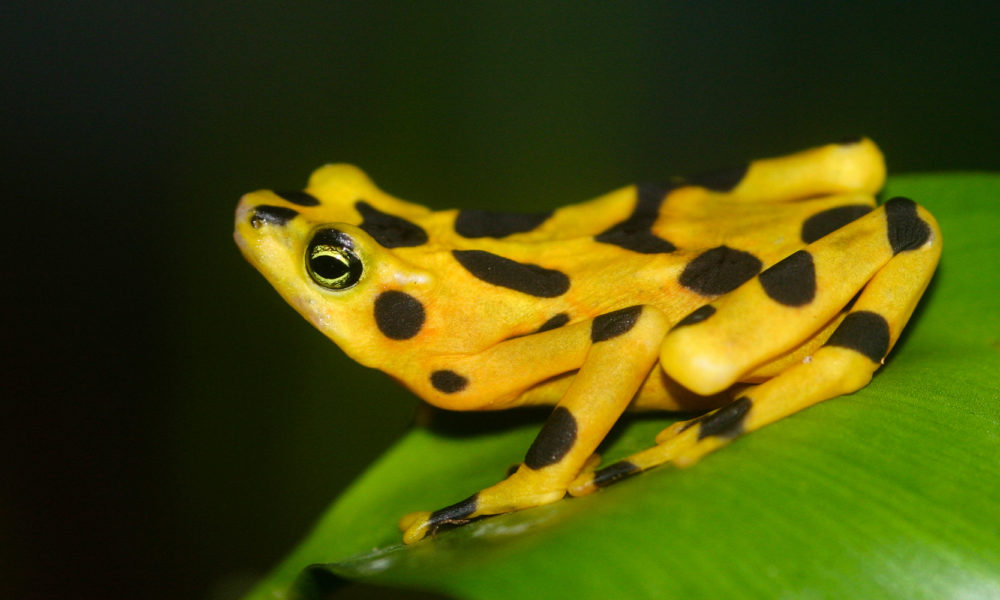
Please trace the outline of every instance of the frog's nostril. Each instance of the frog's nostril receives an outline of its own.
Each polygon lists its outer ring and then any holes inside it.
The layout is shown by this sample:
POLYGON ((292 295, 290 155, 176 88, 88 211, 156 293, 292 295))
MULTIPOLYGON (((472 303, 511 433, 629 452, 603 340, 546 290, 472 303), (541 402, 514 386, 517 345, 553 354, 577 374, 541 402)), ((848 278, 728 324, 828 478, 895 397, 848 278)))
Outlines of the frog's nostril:
POLYGON ((265 224, 282 226, 299 214, 296 210, 290 208, 270 205, 260 205, 250 211, 249 222, 252 227, 256 229, 265 224))

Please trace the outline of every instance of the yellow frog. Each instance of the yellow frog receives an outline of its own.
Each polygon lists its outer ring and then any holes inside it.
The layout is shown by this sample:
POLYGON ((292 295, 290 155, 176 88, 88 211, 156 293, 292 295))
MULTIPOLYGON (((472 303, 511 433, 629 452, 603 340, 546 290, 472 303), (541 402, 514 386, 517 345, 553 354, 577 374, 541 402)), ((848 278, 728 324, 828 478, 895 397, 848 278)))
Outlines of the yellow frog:
POLYGON ((863 388, 893 346, 932 276, 941 252, 941 235, 933 216, 910 200, 895 197, 878 207, 874 196, 886 177, 882 154, 869 139, 853 139, 674 183, 628 186, 586 202, 534 214, 511 214, 477 210, 433 210, 389 196, 353 165, 327 165, 313 172, 305 191, 257 191, 242 197, 235 215, 235 239, 244 255, 294 308, 358 362, 385 371, 434 406, 452 410, 495 410, 542 403, 556 406, 518 468, 504 480, 444 509, 407 515, 399 522, 407 544, 475 518, 551 503, 569 494, 578 496, 662 463, 686 466, 737 437, 823 400, 863 388), (651 448, 598 470, 595 450, 625 409, 705 410, 716 410, 665 428, 651 448))

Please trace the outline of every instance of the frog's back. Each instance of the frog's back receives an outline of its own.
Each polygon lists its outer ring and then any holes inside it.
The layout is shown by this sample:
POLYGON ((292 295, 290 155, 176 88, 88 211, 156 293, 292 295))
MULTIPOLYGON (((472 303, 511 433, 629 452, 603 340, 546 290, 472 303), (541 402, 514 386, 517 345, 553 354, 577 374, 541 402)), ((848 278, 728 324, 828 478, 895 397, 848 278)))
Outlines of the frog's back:
POLYGON ((339 164, 318 169, 304 191, 249 193, 237 208, 235 237, 245 256, 297 310, 359 362, 387 371, 432 405, 455 410, 492 410, 543 402, 557 405, 516 471, 502 481, 440 511, 411 513, 401 521, 407 543, 472 518, 535 506, 578 495, 664 463, 687 465, 738 437, 826 399, 861 389, 884 361, 936 269, 942 238, 932 215, 908 199, 895 197, 876 209, 874 195, 885 177, 881 154, 869 140, 851 140, 668 185, 632 185, 593 200, 544 213, 515 215, 475 210, 435 211, 385 195, 357 169, 339 164), (628 408, 719 409, 662 431, 654 446, 597 471, 594 453, 620 414, 628 408))
POLYGON ((372 332, 360 312, 369 312, 378 294, 391 287, 419 300, 423 352, 476 352, 506 339, 554 326, 582 321, 624 306, 647 304, 655 306, 674 322, 714 297, 727 293, 812 240, 810 222, 827 229, 870 210, 885 174, 880 153, 869 140, 828 146, 801 153, 787 165, 798 160, 802 166, 798 175, 778 181, 767 180, 767 161, 671 183, 627 186, 594 199, 546 212, 516 215, 475 209, 435 211, 394 197, 377 188, 358 168, 331 164, 314 172, 305 191, 249 193, 240 204, 243 221, 270 226, 238 228, 237 237, 245 253, 298 310, 362 363, 376 364, 364 351, 381 352, 370 343, 372 332), (352 226, 367 266, 367 292, 357 289, 338 295, 336 310, 304 287, 309 278, 297 256, 272 266, 263 263, 280 253, 248 249, 268 244, 264 237, 280 238, 280 245, 301 256, 317 228, 352 226), (858 171, 844 177, 830 163, 858 171), (769 192, 782 201, 767 202, 769 192), (455 327, 456 315, 461 315, 462 327, 455 327))

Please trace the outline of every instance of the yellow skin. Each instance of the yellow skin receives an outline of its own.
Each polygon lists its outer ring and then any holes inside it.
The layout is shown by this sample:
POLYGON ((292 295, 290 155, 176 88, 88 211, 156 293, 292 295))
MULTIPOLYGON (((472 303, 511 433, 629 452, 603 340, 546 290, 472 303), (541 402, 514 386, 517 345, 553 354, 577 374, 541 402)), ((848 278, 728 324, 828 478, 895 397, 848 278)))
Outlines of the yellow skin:
POLYGON ((407 514, 400 523, 407 544, 477 517, 528 508, 583 494, 661 463, 688 465, 734 438, 822 401, 864 387, 894 344, 933 274, 941 251, 941 235, 933 216, 907 199, 894 199, 877 208, 874 196, 884 182, 882 154, 870 140, 861 139, 821 147, 666 186, 628 186, 592 200, 539 215, 521 217, 473 211, 435 211, 382 193, 357 167, 330 164, 314 172, 304 192, 257 191, 243 197, 237 209, 235 238, 242 252, 290 304, 359 363, 385 371, 432 405, 451 410, 495 410, 533 404, 557 406, 518 469, 504 480, 442 510, 407 514), (598 471, 595 449, 625 409, 697 410, 718 409, 662 431, 653 447, 598 471))

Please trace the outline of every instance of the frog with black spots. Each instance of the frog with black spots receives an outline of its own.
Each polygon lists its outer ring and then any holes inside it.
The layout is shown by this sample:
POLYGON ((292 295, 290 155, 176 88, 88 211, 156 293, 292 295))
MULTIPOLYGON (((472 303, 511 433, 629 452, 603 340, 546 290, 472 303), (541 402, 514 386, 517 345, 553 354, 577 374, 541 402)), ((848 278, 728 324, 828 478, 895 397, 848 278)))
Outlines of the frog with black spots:
POLYGON ((404 542, 411 543, 475 518, 529 508, 588 493, 661 464, 688 465, 737 438, 817 403, 864 387, 892 349, 932 276, 941 253, 941 233, 932 215, 908 199, 895 197, 879 207, 875 195, 886 178, 883 157, 874 143, 863 137, 671 183, 628 186, 586 202, 522 216, 470 209, 433 211, 382 192, 356 167, 340 164, 317 169, 304 190, 248 193, 237 206, 235 239, 244 255, 295 309, 361 364, 384 370, 432 405, 449 410, 494 410, 541 404, 555 407, 522 461, 505 479, 443 510, 415 512, 400 519, 404 542), (599 470, 595 451, 624 410, 708 410, 712 412, 667 427, 649 448, 599 470))

